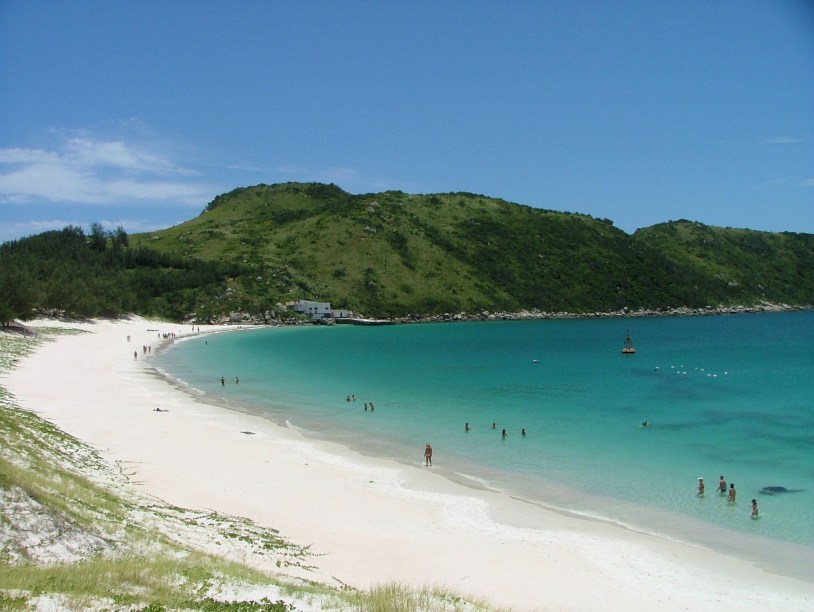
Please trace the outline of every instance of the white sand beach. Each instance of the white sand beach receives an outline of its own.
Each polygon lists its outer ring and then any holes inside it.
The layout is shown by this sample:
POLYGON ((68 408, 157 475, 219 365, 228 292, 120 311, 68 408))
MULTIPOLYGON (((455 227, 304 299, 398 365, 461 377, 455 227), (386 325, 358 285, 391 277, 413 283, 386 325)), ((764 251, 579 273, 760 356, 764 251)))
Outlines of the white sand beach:
MULTIPOLYGON (((360 455, 335 444, 312 440, 262 418, 203 403, 155 375, 141 346, 159 347, 159 333, 191 334, 191 327, 133 318, 129 321, 70 324, 92 333, 60 336, 55 342, 44 343, 3 381, 22 407, 38 414, 100 451, 103 457, 122 466, 133 490, 190 509, 207 509, 248 518, 311 550, 321 574, 358 588, 394 581, 417 587, 439 585, 517 610, 814 610, 814 584, 769 574, 743 561, 711 551, 593 521, 561 515, 498 494, 478 491, 452 482, 427 468, 412 467, 360 455)), ((224 329, 201 326, 202 333, 224 329)), ((33 325, 55 325, 44 320, 33 325)))

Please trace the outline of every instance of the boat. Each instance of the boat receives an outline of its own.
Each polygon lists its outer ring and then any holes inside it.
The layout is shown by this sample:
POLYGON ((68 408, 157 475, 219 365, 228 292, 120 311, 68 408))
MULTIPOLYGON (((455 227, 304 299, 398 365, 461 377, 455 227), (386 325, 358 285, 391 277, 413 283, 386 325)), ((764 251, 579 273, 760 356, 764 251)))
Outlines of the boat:
POLYGON ((627 336, 626 336, 622 350, 622 354, 633 354, 636 352, 633 343, 628 330, 627 336))

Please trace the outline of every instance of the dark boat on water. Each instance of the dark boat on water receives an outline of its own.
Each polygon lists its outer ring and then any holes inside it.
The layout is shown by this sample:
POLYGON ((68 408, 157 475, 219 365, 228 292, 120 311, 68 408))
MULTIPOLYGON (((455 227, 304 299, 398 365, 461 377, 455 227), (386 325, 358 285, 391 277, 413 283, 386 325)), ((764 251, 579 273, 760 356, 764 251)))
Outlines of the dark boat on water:
POLYGON ((636 350, 635 349, 631 337, 628 331, 622 350, 622 354, 635 354, 636 350))

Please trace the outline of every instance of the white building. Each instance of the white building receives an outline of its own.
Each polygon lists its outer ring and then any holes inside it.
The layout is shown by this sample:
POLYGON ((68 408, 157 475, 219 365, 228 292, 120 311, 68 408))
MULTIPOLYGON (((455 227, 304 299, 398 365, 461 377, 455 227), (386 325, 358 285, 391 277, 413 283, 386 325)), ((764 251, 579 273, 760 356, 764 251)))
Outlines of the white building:
POLYGON ((286 304, 286 308, 307 316, 314 320, 318 320, 327 318, 342 319, 350 318, 355 315, 352 311, 345 309, 332 309, 330 303, 317 302, 306 300, 300 300, 296 302, 290 302, 286 304))
POLYGON ((330 303, 326 303, 303 300, 299 300, 291 305, 290 309, 301 314, 308 316, 312 319, 315 320, 332 317, 332 313, 330 303))

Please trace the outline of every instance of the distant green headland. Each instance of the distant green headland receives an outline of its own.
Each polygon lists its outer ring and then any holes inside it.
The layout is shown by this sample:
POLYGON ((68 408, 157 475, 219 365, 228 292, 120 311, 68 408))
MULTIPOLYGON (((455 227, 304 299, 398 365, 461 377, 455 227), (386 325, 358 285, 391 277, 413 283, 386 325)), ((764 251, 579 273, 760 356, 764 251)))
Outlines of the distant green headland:
POLYGON ((161 231, 128 235, 121 229, 111 232, 94 223, 88 234, 75 226, 0 244, 0 321, 56 312, 73 316, 116 316, 129 312, 178 320, 214 321, 233 311, 265 319, 283 304, 300 299, 321 301, 371 317, 425 316, 446 313, 515 312, 526 311, 585 313, 784 304, 800 308, 814 305, 814 235, 714 227, 686 220, 670 221, 627 234, 607 219, 535 208, 473 193, 413 195, 395 191, 354 196, 331 184, 289 183, 239 188, 215 198, 198 217, 161 231))

